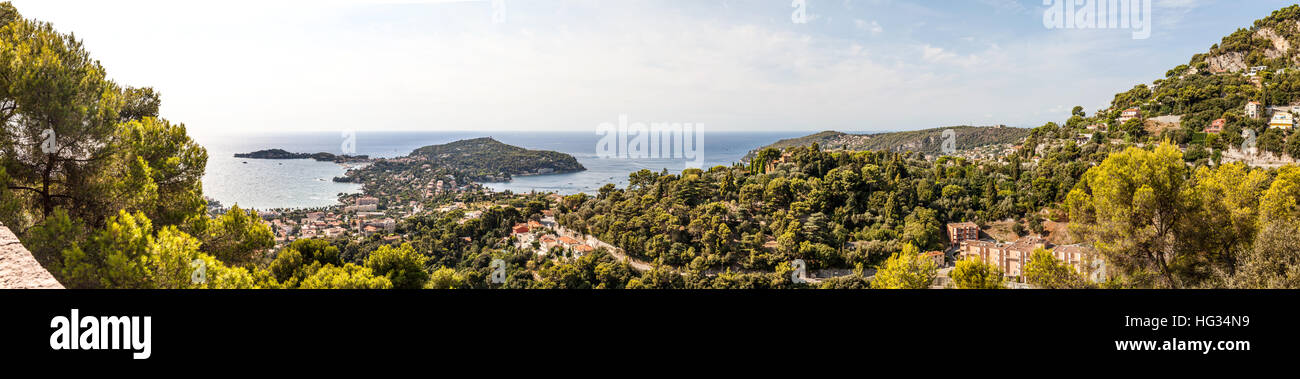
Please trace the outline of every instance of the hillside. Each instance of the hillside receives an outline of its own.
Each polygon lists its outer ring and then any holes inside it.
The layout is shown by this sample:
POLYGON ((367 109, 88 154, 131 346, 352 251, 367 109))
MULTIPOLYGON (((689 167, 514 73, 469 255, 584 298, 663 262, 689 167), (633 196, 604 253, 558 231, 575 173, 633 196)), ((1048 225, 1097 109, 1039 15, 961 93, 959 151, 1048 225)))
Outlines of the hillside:
POLYGON ((1167 135, 1184 144, 1216 119, 1223 118, 1229 123, 1223 134, 1240 134, 1241 129, 1253 129, 1262 135, 1267 129, 1269 111, 1256 117, 1246 117, 1243 110, 1249 101, 1260 102, 1264 107, 1297 105, 1300 101, 1300 44, 1300 7, 1295 5, 1275 11, 1247 28, 1241 28, 1209 47, 1206 52, 1192 56, 1187 64, 1180 65, 1167 71, 1165 77, 1148 84, 1140 84, 1127 91, 1115 95, 1110 107, 1102 110, 1088 123, 1099 122, 1141 135, 1141 131, 1126 128, 1116 120, 1124 109, 1138 108, 1144 117, 1181 116, 1181 126, 1186 130, 1167 135))
POLYGON ((464 173, 475 180, 508 180, 511 176, 562 173, 582 171, 587 170, 571 155, 553 151, 530 150, 502 143, 489 137, 463 140, 446 144, 421 147, 412 152, 409 157, 423 159, 464 173))
POLYGON ((810 146, 816 142, 822 149, 835 150, 872 151, 886 150, 893 151, 911 151, 926 154, 936 154, 941 152, 943 145, 943 134, 945 130, 953 130, 956 136, 954 145, 958 151, 965 151, 988 146, 1017 144, 1029 135, 1030 129, 1006 127, 1002 126, 986 127, 958 126, 959 127, 938 128, 914 131, 867 134, 851 134, 834 131, 827 131, 803 137, 781 140, 751 152, 746 158, 751 158, 759 151, 768 148, 784 149, 801 146, 810 146))

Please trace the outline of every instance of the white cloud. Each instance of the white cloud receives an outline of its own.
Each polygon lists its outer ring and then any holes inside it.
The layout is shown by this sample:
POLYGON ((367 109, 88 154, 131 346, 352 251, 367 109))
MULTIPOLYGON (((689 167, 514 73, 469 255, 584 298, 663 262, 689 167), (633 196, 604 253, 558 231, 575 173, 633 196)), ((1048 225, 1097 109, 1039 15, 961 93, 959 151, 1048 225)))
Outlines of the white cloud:
POLYGON ((854 24, 857 29, 862 31, 869 32, 872 34, 879 34, 884 32, 883 27, 876 21, 867 21, 860 19, 855 19, 854 24))

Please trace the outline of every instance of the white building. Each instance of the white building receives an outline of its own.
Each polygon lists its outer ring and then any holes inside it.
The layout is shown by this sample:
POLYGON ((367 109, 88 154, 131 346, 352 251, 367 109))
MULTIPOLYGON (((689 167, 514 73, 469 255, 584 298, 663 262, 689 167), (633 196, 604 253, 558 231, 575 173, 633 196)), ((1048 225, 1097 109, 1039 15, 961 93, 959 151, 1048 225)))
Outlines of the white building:
POLYGON ((1137 119, 1141 117, 1141 111, 1135 108, 1131 108, 1123 111, 1117 121, 1121 124, 1133 119, 1137 119))
POLYGON ((1252 101, 1246 105, 1245 112, 1246 117, 1253 118, 1261 118, 1262 104, 1258 102, 1252 101))
POLYGON ((1292 129, 1294 125, 1294 116, 1290 113, 1283 112, 1279 112, 1274 114, 1270 123, 1270 128, 1278 128, 1286 130, 1292 129))

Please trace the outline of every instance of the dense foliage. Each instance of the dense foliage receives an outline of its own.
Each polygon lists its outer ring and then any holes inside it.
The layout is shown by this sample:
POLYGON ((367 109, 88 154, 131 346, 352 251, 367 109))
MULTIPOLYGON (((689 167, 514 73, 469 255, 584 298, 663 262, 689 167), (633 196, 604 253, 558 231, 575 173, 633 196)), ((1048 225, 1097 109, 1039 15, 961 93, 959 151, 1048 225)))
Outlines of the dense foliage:
POLYGON ((23 19, 10 3, 0 3, 0 189, 0 222, 15 231, 41 263, 68 287, 157 288, 226 287, 257 287, 249 272, 227 267, 251 264, 271 243, 271 233, 255 214, 236 209, 217 219, 208 218, 201 185, 208 152, 188 137, 184 126, 158 117, 160 97, 153 89, 124 87, 108 79, 104 69, 71 34, 60 34, 48 23, 23 19), (189 281, 190 265, 207 267, 215 281, 189 281))
MULTIPOLYGON (((897 151, 901 149, 926 154, 939 154, 943 151, 944 131, 952 131, 954 137, 952 147, 958 150, 965 150, 984 146, 1017 144, 1029 133, 1029 129, 1006 127, 989 127, 955 126, 951 127, 911 131, 871 134, 853 134, 831 131, 826 131, 803 137, 781 140, 762 148, 756 149, 755 153, 769 148, 782 150, 797 147, 808 147, 816 143, 826 149, 838 149, 868 151, 878 150, 897 151)), ((753 158, 756 154, 751 154, 746 158, 753 158)))

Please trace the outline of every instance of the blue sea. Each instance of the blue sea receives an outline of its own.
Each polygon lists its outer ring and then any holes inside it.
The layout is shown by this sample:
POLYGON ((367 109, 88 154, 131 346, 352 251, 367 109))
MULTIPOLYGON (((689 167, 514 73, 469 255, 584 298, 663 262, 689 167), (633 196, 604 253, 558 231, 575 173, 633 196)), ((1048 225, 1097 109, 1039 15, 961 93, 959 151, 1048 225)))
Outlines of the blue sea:
MULTIPOLYGON (((309 133, 269 133, 230 135, 201 135, 193 137, 209 151, 209 159, 203 183, 205 194, 228 206, 237 204, 245 208, 266 209, 323 207, 337 204, 338 195, 361 192, 359 184, 334 183, 331 179, 344 174, 348 168, 338 164, 311 160, 266 160, 233 158, 234 154, 276 148, 302 153, 328 152, 344 154, 345 138, 340 132, 313 132, 309 133)), ((405 156, 416 148, 471 138, 490 137, 507 144, 538 150, 553 150, 573 155, 588 170, 575 173, 516 177, 509 183, 485 183, 493 190, 520 193, 533 191, 565 194, 584 193, 593 194, 608 182, 625 188, 630 173, 645 169, 677 173, 687 167, 685 159, 637 159, 599 158, 596 153, 596 145, 603 136, 588 132, 358 132, 354 136, 355 154, 387 158, 405 156)), ((809 134, 805 132, 771 133, 705 132, 703 146, 704 168, 738 162, 750 151, 778 140, 809 134)))

